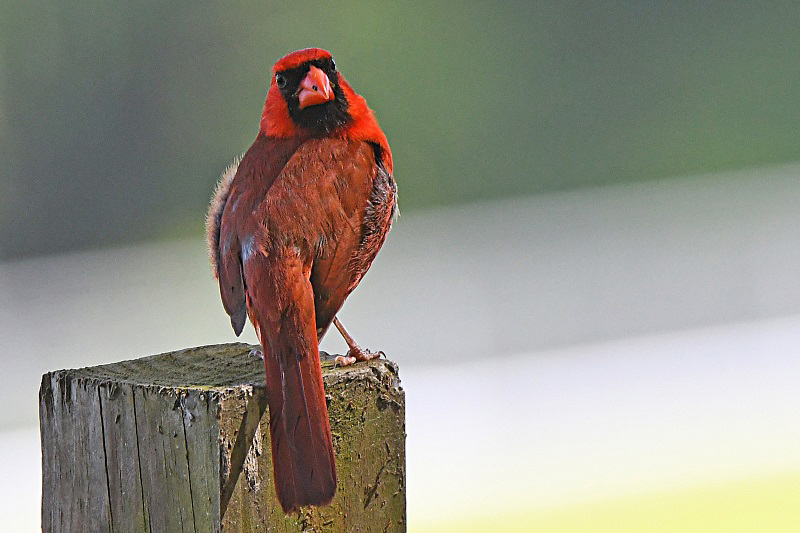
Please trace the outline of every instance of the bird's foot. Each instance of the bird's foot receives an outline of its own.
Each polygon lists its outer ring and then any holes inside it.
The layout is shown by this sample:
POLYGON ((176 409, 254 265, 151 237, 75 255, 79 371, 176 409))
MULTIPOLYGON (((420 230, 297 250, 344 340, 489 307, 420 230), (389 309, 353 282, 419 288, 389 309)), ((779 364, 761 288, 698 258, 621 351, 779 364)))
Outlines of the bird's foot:
POLYGON ((381 357, 386 357, 383 351, 374 352, 355 346, 355 349, 351 348, 345 356, 337 356, 334 361, 336 366, 340 366, 342 367, 351 365, 357 362, 363 362, 375 359, 381 357))
POLYGON ((381 351, 374 353, 368 350, 361 348, 350 335, 346 331, 337 317, 334 316, 333 323, 343 337, 349 348, 348 353, 344 356, 337 356, 334 362, 334 366, 348 366, 358 362, 363 362, 378 358, 386 355, 381 351))

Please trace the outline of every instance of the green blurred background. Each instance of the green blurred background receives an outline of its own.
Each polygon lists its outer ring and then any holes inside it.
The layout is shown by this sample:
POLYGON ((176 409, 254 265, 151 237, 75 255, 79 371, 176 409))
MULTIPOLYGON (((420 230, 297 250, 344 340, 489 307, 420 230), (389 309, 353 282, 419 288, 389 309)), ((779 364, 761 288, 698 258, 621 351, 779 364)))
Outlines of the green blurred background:
POLYGON ((800 75, 796 32, 800 24, 800 4, 741 1, 715 2, 426 2, 374 3, 355 1, 318 3, 266 2, 36 2, 3 0, 0 34, 0 258, 11 258, 174 236, 200 235, 205 208, 218 173, 255 138, 271 64, 286 52, 309 45, 329 48, 348 79, 376 111, 393 147, 403 210, 591 185, 685 175, 790 161, 800 158, 800 75))

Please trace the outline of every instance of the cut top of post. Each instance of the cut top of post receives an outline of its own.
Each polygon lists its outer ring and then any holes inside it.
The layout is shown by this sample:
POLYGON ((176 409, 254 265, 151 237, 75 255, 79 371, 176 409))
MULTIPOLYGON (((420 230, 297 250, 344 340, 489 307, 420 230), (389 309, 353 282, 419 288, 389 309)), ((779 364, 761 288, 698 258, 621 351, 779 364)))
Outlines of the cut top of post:
MULTIPOLYGON (((162 387, 174 389, 226 389, 246 386, 265 387, 264 361, 254 355, 242 357, 253 349, 260 349, 260 346, 241 343, 231 343, 197 347, 98 366, 56 371, 52 374, 69 374, 75 378, 104 382, 105 381, 150 387, 162 387)), ((323 354, 321 362, 326 385, 346 377, 352 379, 362 373, 372 373, 374 368, 381 374, 383 365, 396 366, 391 361, 381 360, 376 364, 347 367, 335 367, 332 356, 323 354)))

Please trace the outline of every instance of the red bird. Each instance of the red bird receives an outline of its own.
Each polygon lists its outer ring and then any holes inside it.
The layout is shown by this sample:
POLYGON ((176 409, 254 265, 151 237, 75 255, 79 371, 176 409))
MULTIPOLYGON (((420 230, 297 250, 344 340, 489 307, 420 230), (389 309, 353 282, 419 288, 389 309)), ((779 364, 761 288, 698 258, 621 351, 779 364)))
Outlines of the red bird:
POLYGON ((256 140, 238 163, 227 169, 215 193, 208 216, 207 231, 214 272, 219 284, 223 304, 238 337, 248 315, 261 342, 265 364, 275 485, 279 502, 286 513, 305 505, 329 504, 336 490, 337 475, 317 344, 333 321, 351 347, 346 358, 338 358, 344 365, 378 356, 362 349, 350 338, 335 318, 344 301, 359 283, 384 241, 396 211, 396 195, 391 152, 386 138, 363 97, 357 95, 337 69, 329 51, 313 48, 290 53, 275 64, 256 140))

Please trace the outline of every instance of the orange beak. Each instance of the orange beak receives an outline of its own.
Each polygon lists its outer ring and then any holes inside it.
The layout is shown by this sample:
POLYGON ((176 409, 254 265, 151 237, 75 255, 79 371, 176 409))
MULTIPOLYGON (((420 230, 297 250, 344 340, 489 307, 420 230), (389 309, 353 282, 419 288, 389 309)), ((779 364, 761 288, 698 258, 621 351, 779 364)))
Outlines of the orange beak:
POLYGON ((302 81, 300 85, 300 90, 298 94, 299 100, 299 108, 302 109, 309 106, 321 104, 330 101, 334 99, 334 94, 327 75, 322 70, 315 66, 311 66, 309 72, 302 81))

